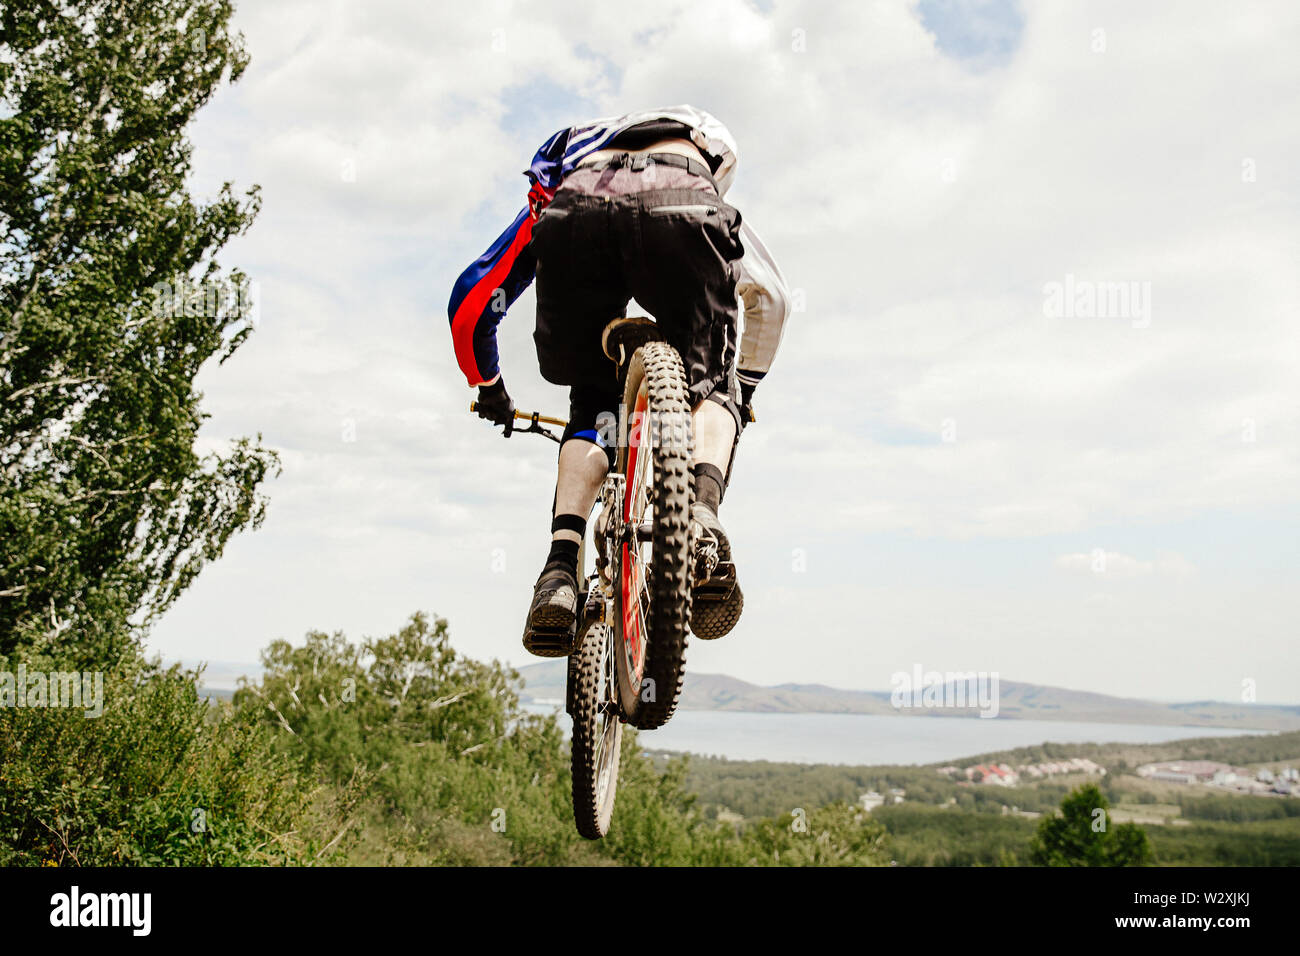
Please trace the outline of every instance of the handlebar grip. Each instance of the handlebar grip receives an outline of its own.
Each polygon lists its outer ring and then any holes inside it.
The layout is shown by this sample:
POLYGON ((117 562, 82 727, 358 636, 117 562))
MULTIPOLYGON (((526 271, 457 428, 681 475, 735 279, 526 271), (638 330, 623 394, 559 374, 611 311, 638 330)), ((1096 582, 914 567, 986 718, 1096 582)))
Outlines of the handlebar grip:
MULTIPOLYGON (((566 420, 544 415, 534 412, 529 412, 516 409, 513 416, 517 420, 548 424, 564 428, 568 424, 566 420)), ((478 402, 471 402, 469 408, 469 412, 477 412, 478 408, 478 402)))

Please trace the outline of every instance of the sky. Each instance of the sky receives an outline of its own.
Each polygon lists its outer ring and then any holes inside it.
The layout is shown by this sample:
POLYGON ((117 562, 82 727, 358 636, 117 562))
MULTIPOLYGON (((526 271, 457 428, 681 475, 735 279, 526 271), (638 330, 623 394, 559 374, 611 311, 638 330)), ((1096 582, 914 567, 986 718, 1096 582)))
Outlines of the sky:
MULTIPOLYGON (((526 436, 506 440, 466 410, 473 397, 454 361, 445 308, 452 282, 523 207, 530 155, 554 131, 595 117, 684 102, 711 111, 734 132, 741 160, 730 200, 763 237, 794 290, 795 310, 743 441, 723 511, 747 597, 742 623, 721 642, 691 642, 687 669, 754 680, 883 690, 897 670, 997 671, 1002 678, 1153 699, 1300 702, 1300 375, 1300 125, 1295 124, 1300 8, 1291 3, 965 2, 479 2, 244 0, 235 16, 253 61, 239 84, 220 90, 195 124, 195 192, 210 196, 224 180, 263 188, 258 223, 220 255, 256 282, 258 329, 233 360, 203 372, 205 450, 256 432, 283 458, 264 527, 237 538, 155 627, 150 646, 171 659, 250 662, 270 640, 339 629, 355 639, 392 633, 416 609, 447 618, 455 647, 470 656, 530 664, 519 640, 532 584, 547 551, 555 446, 526 436)), ((531 289, 500 325, 503 372, 518 406, 564 415, 567 396, 536 373, 531 289)))

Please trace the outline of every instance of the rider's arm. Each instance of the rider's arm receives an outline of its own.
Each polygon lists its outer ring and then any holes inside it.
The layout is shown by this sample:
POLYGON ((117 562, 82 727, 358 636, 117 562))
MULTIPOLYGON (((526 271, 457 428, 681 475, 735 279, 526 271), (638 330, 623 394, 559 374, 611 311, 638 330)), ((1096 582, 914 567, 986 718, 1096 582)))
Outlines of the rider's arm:
POLYGON ((526 207, 487 250, 462 273, 454 285, 448 308, 448 312, 457 361, 471 386, 494 382, 500 374, 496 336, 497 326, 510 306, 534 279, 535 259, 529 249, 534 218, 526 207))
POLYGON ((789 291, 784 277, 768 250, 747 222, 742 221, 741 238, 745 250, 741 263, 741 273, 737 289, 743 304, 745 320, 739 350, 737 378, 747 398, 770 368, 780 344, 786 320, 791 311, 789 291))
POLYGON ((534 279, 536 261, 529 248, 533 226, 537 217, 553 196, 563 172, 563 161, 570 130, 561 130, 548 139, 535 154, 526 175, 530 184, 528 204, 488 249, 460 275, 453 288, 448 311, 457 361, 470 386, 496 383, 500 375, 495 331, 508 308, 534 279))

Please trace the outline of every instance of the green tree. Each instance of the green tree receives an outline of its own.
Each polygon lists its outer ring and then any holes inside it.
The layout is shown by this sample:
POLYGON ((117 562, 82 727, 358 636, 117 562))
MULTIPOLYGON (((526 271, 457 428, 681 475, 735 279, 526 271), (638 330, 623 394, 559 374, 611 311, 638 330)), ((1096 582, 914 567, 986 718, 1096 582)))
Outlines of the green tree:
POLYGON ((1110 803, 1095 784, 1086 784, 1067 794, 1061 805, 1061 814, 1044 817, 1030 848, 1032 863, 1042 866, 1147 866, 1152 860, 1151 844, 1144 829, 1130 822, 1112 826, 1108 811, 1110 803))
POLYGON ((186 191, 192 153, 186 126, 224 80, 235 81, 247 63, 240 36, 229 28, 232 6, 223 0, 107 0, 69 3, 26 0, 0 7, 0 658, 22 649, 73 656, 81 665, 117 659, 141 625, 166 608, 237 531, 259 524, 266 504, 257 487, 276 466, 275 457, 255 440, 240 439, 223 454, 197 455, 193 443, 204 416, 193 379, 208 358, 227 359, 252 330, 245 276, 217 264, 218 250, 252 223, 258 204, 256 189, 237 196, 229 182, 205 205, 186 191))
POLYGON ((234 710, 275 733, 279 751, 297 760, 303 775, 335 787, 363 786, 366 800, 340 829, 338 846, 354 861, 375 864, 539 864, 589 861, 596 851, 577 838, 569 798, 569 751, 554 718, 524 714, 518 706, 517 676, 494 661, 488 665, 454 653, 445 621, 417 613, 395 634, 354 644, 341 634, 310 633, 302 647, 278 640, 263 652, 264 675, 235 693, 234 710))
MULTIPOLYGON (((7 707, 0 709, 0 866, 25 865, 257 865, 328 860, 337 816, 349 795, 317 794, 298 779, 292 762, 274 750, 270 734, 252 722, 216 711, 196 691, 195 674, 173 667, 165 671, 134 656, 104 676, 101 715, 90 717, 77 708, 7 707)), ((32 657, 27 666, 51 666, 48 661, 32 657)))
POLYGON ((889 864, 888 837, 885 827, 860 808, 844 803, 835 803, 809 812, 799 809, 787 816, 761 821, 743 836, 750 857, 744 862, 756 865, 813 866, 873 866, 889 864))

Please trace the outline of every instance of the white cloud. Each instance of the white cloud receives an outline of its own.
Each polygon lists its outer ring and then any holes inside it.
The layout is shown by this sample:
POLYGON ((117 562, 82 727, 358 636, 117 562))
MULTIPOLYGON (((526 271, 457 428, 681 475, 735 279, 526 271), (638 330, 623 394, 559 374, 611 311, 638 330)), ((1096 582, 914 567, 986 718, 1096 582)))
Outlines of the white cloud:
POLYGON ((1057 567, 1067 571, 1095 575, 1100 579, 1109 578, 1123 579, 1148 576, 1153 574, 1182 576, 1193 573, 1196 568, 1183 556, 1176 553, 1163 554, 1151 560, 1142 560, 1130 555, 1099 548, 1087 553, 1079 552, 1059 556, 1055 562, 1057 567))
MULTIPOLYGON (((550 132, 583 118, 659 103, 694 102, 727 121, 741 144, 735 201, 807 299, 758 398, 759 423, 746 436, 724 515, 758 583, 803 593, 782 569, 799 542, 825 542, 820 566, 847 570, 816 608, 817 630, 793 659, 785 649, 807 606, 754 596, 736 641, 695 651, 706 664, 744 676, 880 685, 847 587, 872 587, 898 550, 915 545, 908 578, 870 596, 888 607, 869 639, 925 646, 906 659, 949 660, 977 634, 1009 680, 1069 677, 1056 636, 1100 632, 1135 668, 1164 666, 1175 639, 1190 661, 1159 694, 1210 695, 1216 679, 1195 662, 1238 654, 1295 666, 1284 624, 1297 610, 1283 558, 1267 558, 1274 514, 1295 534, 1300 501, 1298 204, 1300 131, 1290 117, 1299 69, 1287 42, 1300 18, 1292 6, 1184 4, 1174 13, 1122 3, 1026 5, 1022 43, 1004 65, 975 70, 941 52, 911 5, 782 3, 766 14, 747 2, 529 5, 315 4, 299 0, 239 9, 254 62, 238 87, 222 92, 198 122, 195 184, 206 191, 228 178, 265 187, 260 222, 222 256, 261 282, 262 328, 232 362, 203 376, 213 440, 261 430, 286 460, 263 531, 237 541, 158 629, 159 644, 187 657, 250 658, 270 636, 296 637, 309 626, 374 633, 419 606, 451 617, 457 642, 470 653, 524 660, 517 640, 529 586, 544 551, 555 452, 541 441, 499 439, 462 409, 471 397, 455 367, 443 311, 451 282, 522 206, 527 159, 550 132), (1151 324, 1044 316, 1043 285, 1066 277, 1152 283, 1151 324), (1103 603, 1067 590, 1092 581, 1051 572, 1050 554, 1068 571, 1095 542, 1118 542, 1106 576, 1146 582, 1103 603), (1232 648, 1219 648, 1226 618, 1204 609, 1241 597, 1251 600, 1232 648), (1171 609, 1168 588, 1195 579, 1199 616, 1171 609), (1254 529, 1227 554, 1213 535, 1234 521, 1254 529), (1141 642, 1121 626, 1119 613, 1147 621, 1141 642), (508 555, 504 574, 488 570, 495 548, 508 555), (1106 30, 1106 52, 1091 50, 1095 28, 1106 30), (353 420, 357 441, 342 441, 343 419, 353 420)), ((519 404, 564 414, 565 397, 535 374, 529 293, 501 325, 503 369, 519 404)), ((1094 690, 1119 686, 1102 664, 1087 674, 1094 690)))

